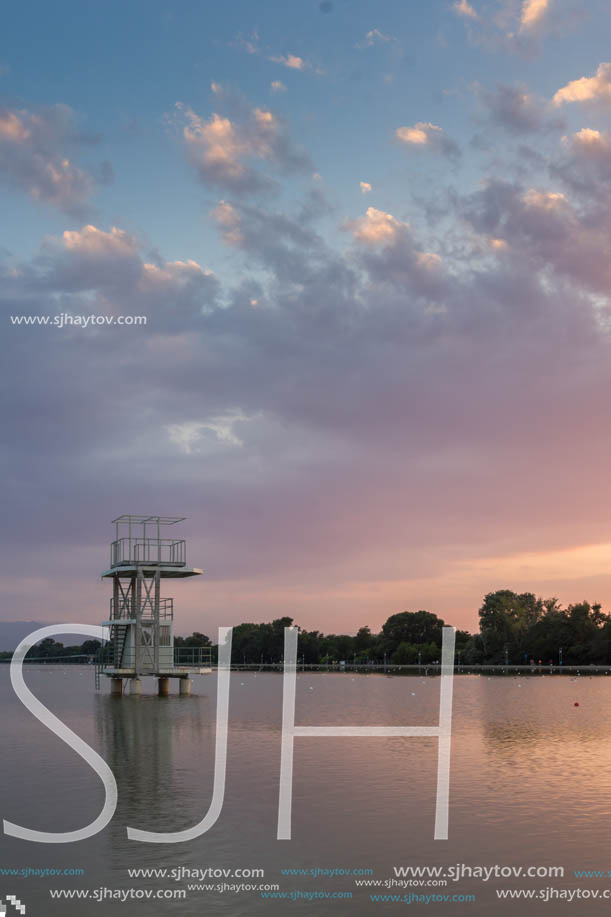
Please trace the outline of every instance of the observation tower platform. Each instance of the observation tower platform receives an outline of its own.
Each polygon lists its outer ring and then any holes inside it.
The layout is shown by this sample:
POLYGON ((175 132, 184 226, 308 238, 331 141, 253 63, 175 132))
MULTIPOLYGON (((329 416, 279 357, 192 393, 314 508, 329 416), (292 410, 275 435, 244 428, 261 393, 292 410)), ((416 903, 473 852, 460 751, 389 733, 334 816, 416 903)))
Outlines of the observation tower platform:
POLYGON ((101 576, 112 581, 113 593, 110 603, 110 618, 101 625, 109 629, 109 641, 102 649, 96 667, 96 686, 100 685, 102 675, 112 679, 111 694, 123 695, 123 679, 129 680, 130 693, 142 693, 141 676, 152 676, 158 678, 158 693, 163 696, 169 694, 169 678, 179 678, 180 694, 190 694, 190 675, 211 674, 211 647, 174 648, 174 614, 173 599, 161 596, 161 579, 182 579, 203 574, 203 570, 188 565, 186 558, 186 540, 165 534, 168 529, 184 521, 185 516, 149 516, 125 514, 114 519, 115 538, 110 547, 110 566, 101 576))

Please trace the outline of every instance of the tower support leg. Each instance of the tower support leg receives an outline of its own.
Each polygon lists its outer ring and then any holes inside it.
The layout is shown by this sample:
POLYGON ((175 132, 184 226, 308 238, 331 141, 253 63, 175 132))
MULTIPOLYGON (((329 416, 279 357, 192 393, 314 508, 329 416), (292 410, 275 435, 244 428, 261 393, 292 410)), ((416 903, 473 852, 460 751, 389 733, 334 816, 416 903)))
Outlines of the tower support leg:
POLYGON ((140 678, 130 678, 130 695, 142 695, 142 682, 140 678))
POLYGON ((158 696, 169 696, 170 690, 170 681, 168 677, 162 677, 164 676, 158 678, 158 696))
POLYGON ((123 690, 122 678, 111 678, 111 686, 110 690, 111 696, 119 697, 122 696, 123 690))
POLYGON ((189 696, 191 693, 191 679, 183 677, 179 679, 180 685, 179 692, 181 696, 189 696))

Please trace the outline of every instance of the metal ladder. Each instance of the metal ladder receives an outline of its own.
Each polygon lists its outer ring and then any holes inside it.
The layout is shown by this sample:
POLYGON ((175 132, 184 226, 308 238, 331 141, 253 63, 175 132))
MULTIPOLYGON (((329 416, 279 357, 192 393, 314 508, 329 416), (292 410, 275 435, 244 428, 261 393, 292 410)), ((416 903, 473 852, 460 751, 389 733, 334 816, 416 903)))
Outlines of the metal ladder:
POLYGON ((123 660, 123 653, 127 636, 128 625, 122 624, 114 624, 112 627, 112 642, 114 661, 115 667, 120 668, 123 660))
POLYGON ((112 635, 108 645, 102 645, 97 652, 94 670, 94 681, 96 690, 100 690, 103 671, 106 665, 110 664, 116 667, 120 667, 122 662, 123 653, 126 641, 128 626, 123 624, 116 624, 112 626, 112 635))
POLYGON ((105 648, 103 644, 97 651, 94 671, 95 687, 96 690, 100 690, 101 686, 101 677, 104 665, 105 648))

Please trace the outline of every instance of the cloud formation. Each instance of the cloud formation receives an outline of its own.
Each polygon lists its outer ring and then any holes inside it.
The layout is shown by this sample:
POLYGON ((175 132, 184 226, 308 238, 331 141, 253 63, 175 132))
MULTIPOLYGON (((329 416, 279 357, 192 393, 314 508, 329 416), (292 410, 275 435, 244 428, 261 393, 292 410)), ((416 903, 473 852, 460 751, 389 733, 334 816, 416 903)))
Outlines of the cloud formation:
POLYGON ((383 212, 373 207, 368 207, 365 216, 353 221, 348 221, 346 227, 358 242, 370 245, 386 244, 394 241, 402 225, 392 214, 383 212))
POLYGON ((586 14, 585 10, 571 0, 495 0, 477 5, 477 9, 467 0, 456 0, 452 6, 452 11, 463 20, 467 28, 469 40, 474 44, 493 53, 508 52, 531 59, 540 53, 543 39, 547 36, 566 34, 574 30, 576 25, 581 22, 586 14))
POLYGON ((589 128, 584 128, 570 135, 562 137, 562 153, 550 166, 551 173, 562 181, 575 192, 586 197, 591 201, 598 201, 599 205, 606 206, 611 188, 611 133, 589 128))
POLYGON ((497 179, 489 182, 485 188, 466 198, 461 205, 462 215, 476 231, 490 237, 504 239, 514 259, 519 259, 540 275, 549 278, 552 272, 573 284, 575 290, 605 293, 611 289, 611 264, 605 256, 607 235, 611 228, 606 208, 602 211, 576 205, 562 191, 520 186, 497 179))
POLYGON ((531 30, 541 23, 549 10, 550 0, 523 0, 520 18, 520 26, 521 30, 526 31, 531 30))
POLYGON ((600 63, 594 77, 582 77, 570 82, 555 92, 553 99, 554 104, 558 106, 567 103, 577 102, 590 103, 602 103, 609 104, 611 100, 611 62, 600 63))
POLYGON ((488 112, 492 122, 510 133, 515 135, 535 133, 542 130, 558 130, 563 129, 565 125, 564 120, 556 113, 551 115, 544 100, 536 98, 525 86, 511 86, 503 84, 498 84, 494 90, 489 90, 479 86, 476 89, 477 96, 488 112))
MULTIPOLYGON (((611 509, 607 494, 609 356, 608 307, 600 300, 611 291, 608 246, 610 211, 589 207, 563 184, 512 183, 494 178, 475 192, 455 196, 453 217, 461 247, 438 235, 434 244, 405 219, 373 206, 343 226, 348 243, 344 251, 326 241, 322 228, 329 212, 306 197, 290 212, 224 198, 211 211, 235 267, 235 281, 222 283, 208 268, 188 258, 176 260, 145 251, 142 241, 121 227, 79 226, 47 240, 32 261, 2 263, 0 295, 7 314, 142 314, 149 322, 138 329, 11 328, 1 356, 15 393, 5 417, 8 478, 27 481, 32 501, 20 502, 10 561, 18 571, 20 540, 31 545, 33 530, 45 545, 40 575, 51 575, 64 550, 37 527, 42 491, 49 516, 71 507, 66 531, 97 564, 99 531, 92 537, 89 520, 162 501, 164 513, 188 505, 198 537, 190 547, 212 573, 207 595, 219 595, 211 617, 222 616, 221 581, 226 582, 267 586, 251 613, 264 615, 269 608, 270 580, 307 582, 315 569, 320 590, 346 587, 345 623, 354 617, 354 602, 371 603, 371 589, 355 584, 355 569, 371 584, 395 582, 404 594, 426 596, 426 582, 454 562, 485 556, 487 543, 522 552, 599 537, 611 509), (589 483, 588 490, 575 486, 576 467, 589 483)), ((563 155, 602 162, 609 138, 591 130, 567 139, 563 155)), ((388 591, 364 621, 386 616, 392 595, 388 591)), ((232 157, 242 162, 243 121, 238 118, 232 157)), ((198 149, 200 156, 219 138, 213 130, 198 149)))
POLYGON ((355 47, 360 50, 366 49, 378 44, 384 44, 394 40, 392 36, 385 34, 375 27, 367 32, 364 39, 356 43, 355 47))
POLYGON ((443 154, 451 158, 457 158, 460 154, 460 149, 457 143, 446 135, 442 128, 430 122, 418 122, 412 126, 403 126, 396 129, 395 134, 396 139, 405 146, 417 149, 426 149, 443 154))
POLYGON ((473 6, 466 0, 455 0, 452 6, 452 8, 456 14, 470 19, 475 20, 479 18, 477 13, 473 6))
POLYGON ((268 58, 271 62, 277 63, 282 65, 289 69, 300 71, 309 69, 310 65, 301 57, 293 54, 287 54, 283 55, 273 55, 268 58))
MULTIPOLYGON (((456 187, 446 188, 448 169, 440 167, 434 187, 388 178, 407 150, 450 154, 448 139, 438 125, 423 121, 400 128, 383 169, 369 158, 346 173, 352 220, 331 209, 321 182, 275 112, 234 98, 215 82, 212 111, 179 108, 183 146, 198 178, 217 191, 205 217, 218 232, 221 269, 215 274, 195 251, 155 251, 124 222, 90 218, 62 224, 29 259, 0 254, 0 298, 5 315, 146 315, 146 326, 74 328, 7 326, 0 353, 11 393, 3 416, 7 513, 16 521, 4 550, 7 567, 27 584, 33 551, 42 582, 83 569, 84 615, 99 620, 100 596, 91 593, 103 530, 90 524, 128 510, 190 513, 190 557, 209 573, 180 628, 267 617, 291 607, 307 626, 326 627, 330 608, 336 630, 381 622, 392 609, 427 606, 462 624, 455 615, 476 602, 464 583, 474 568, 486 588, 497 586, 490 556, 505 558, 504 575, 511 575, 511 559, 561 553, 573 544, 607 540, 611 498, 608 487, 610 356, 611 138, 591 120, 559 139, 550 132, 560 115, 526 86, 493 86, 478 96, 486 110, 486 155, 474 155, 456 187), (283 174, 302 169, 307 180, 279 185, 283 174), (260 196, 277 182, 283 194, 260 196)), ((31 142, 31 124, 13 109, 0 123, 1 143, 21 148, 31 142)), ((67 595, 47 588, 49 618, 62 618, 67 595)), ((512 4, 511 27, 517 32, 521 3, 512 4)), ((389 129, 376 139, 383 149, 389 129)))
MULTIPOLYGON (((176 108, 184 122, 182 134, 188 156, 204 183, 240 194, 250 194, 273 187, 273 180, 250 163, 257 160, 281 172, 300 171, 311 168, 310 159, 293 145, 283 121, 267 109, 240 104, 238 119, 215 112, 207 119, 199 115, 192 109, 178 102, 176 108)), ((213 89, 220 102, 224 94, 221 87, 213 83, 213 89)))
POLYGON ((34 201, 51 205, 73 216, 82 216, 89 210, 88 205, 99 180, 110 175, 109 165, 99 172, 98 178, 76 165, 71 159, 72 151, 78 148, 83 139, 76 126, 76 120, 71 109, 63 104, 37 110, 0 108, 0 179, 13 189, 23 191, 34 201))

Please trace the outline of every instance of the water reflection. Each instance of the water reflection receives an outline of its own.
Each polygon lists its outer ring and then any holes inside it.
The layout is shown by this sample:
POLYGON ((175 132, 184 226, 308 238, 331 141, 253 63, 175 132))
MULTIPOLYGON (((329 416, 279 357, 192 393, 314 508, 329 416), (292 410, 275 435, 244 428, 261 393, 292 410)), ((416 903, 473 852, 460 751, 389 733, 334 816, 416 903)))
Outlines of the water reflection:
POLYGON ((124 846, 126 826, 156 831, 178 831, 198 820, 194 815, 203 800, 211 774, 206 773, 212 760, 210 751, 214 743, 214 727, 215 705, 205 696, 159 698, 152 696, 114 698, 107 695, 98 695, 95 699, 96 730, 104 759, 108 762, 116 778, 119 792, 117 811, 111 827, 110 838, 112 847, 124 846))
MULTIPOLYGON (((296 739, 295 748, 292 841, 276 841, 282 684, 278 675, 233 674, 231 688, 226 796, 221 816, 211 832, 185 845, 139 844, 127 839, 126 826, 153 831, 180 831, 200 821, 211 803, 213 778, 216 699, 216 678, 196 680, 192 698, 124 697, 120 699, 94 693, 87 673, 29 673, 29 687, 107 760, 116 777, 120 796, 114 820, 102 833, 82 844, 38 846, 3 837, 0 861, 4 866, 82 867, 84 876, 54 879, 55 888, 187 887, 160 879, 134 880, 127 875, 128 867, 263 868, 266 881, 287 890, 319 891, 354 890, 351 904, 291 902, 290 913, 367 915, 375 908, 367 892, 344 879, 282 876, 281 868, 369 867, 376 878, 388 879, 397 865, 560 864, 567 869, 605 868, 611 782, 611 730, 607 713, 611 685, 608 679, 459 677, 455 684, 450 802, 450 841, 433 842, 437 745, 435 739, 296 739)), ((100 780, 74 753, 29 717, 11 695, 9 682, 3 684, 2 729, 7 746, 2 763, 2 801, 4 818, 33 827, 59 831, 91 822, 101 807, 100 780)), ((297 724, 411 725, 437 723, 439 704, 439 679, 301 674, 297 681, 297 724)), ((98 910, 105 917, 219 914, 264 916, 271 905, 258 894, 194 893, 184 902, 107 903, 98 910)), ((83 917, 81 906, 49 899, 50 881, 15 880, 15 890, 37 912, 66 917, 83 917)), ((449 888, 477 896, 467 911, 475 917, 516 914, 515 903, 497 900, 493 883, 484 887, 472 879, 449 888)), ((578 911, 559 902, 553 913, 597 914, 595 901, 582 901, 578 911)), ((441 903, 427 905, 427 914, 461 913, 441 903)))

